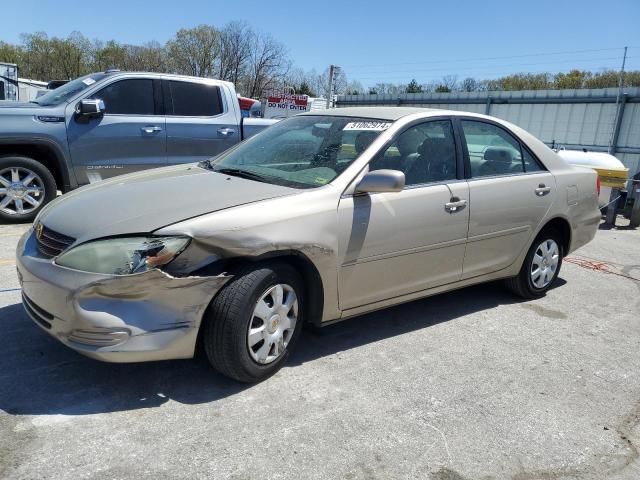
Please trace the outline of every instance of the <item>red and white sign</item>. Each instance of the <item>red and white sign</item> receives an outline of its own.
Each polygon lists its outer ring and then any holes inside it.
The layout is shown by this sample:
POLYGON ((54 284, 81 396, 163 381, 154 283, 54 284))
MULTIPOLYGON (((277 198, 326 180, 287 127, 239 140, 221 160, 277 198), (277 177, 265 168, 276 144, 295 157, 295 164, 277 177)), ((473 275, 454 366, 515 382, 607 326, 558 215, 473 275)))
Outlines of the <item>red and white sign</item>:
POLYGON ((268 95, 264 115, 265 118, 278 118, 287 117, 310 110, 309 96, 305 95, 279 93, 273 93, 268 95))

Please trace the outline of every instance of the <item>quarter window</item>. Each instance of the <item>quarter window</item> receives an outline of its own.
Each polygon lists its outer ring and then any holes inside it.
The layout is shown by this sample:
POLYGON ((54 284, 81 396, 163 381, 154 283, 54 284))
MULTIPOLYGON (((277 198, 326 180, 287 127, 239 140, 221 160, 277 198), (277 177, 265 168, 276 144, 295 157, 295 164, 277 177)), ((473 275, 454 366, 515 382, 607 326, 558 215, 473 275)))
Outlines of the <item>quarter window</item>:
POLYGON ((131 79, 114 82, 93 95, 93 99, 101 99, 105 102, 106 114, 148 115, 154 115, 155 111, 153 89, 153 83, 151 79, 131 79))
POLYGON ((431 121, 416 125, 404 131, 393 144, 371 161, 369 170, 386 169, 398 170, 405 173, 405 185, 409 186, 427 183, 441 182, 456 179, 456 152, 452 126, 450 120, 431 121))
POLYGON ((534 172, 543 170, 539 164, 533 156, 526 150, 522 147, 522 155, 524 167, 525 172, 534 172))
POLYGON ((173 107, 173 115, 178 116, 195 116, 204 117, 215 116, 223 113, 220 91, 218 86, 205 84, 179 81, 169 81, 169 84, 173 107))
POLYGON ((519 141, 504 129, 489 123, 479 121, 463 120, 461 122, 468 151, 472 177, 507 175, 542 170, 537 162, 529 152, 523 149, 519 141))

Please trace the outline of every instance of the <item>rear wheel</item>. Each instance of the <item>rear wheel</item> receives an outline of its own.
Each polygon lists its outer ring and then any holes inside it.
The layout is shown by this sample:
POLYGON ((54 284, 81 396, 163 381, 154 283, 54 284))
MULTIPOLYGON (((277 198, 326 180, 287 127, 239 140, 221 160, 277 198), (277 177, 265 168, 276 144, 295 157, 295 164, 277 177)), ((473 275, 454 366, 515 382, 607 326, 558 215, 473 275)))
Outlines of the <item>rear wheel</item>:
POLYGON ((37 161, 27 157, 15 156, 0 157, 0 221, 16 223, 23 222, 31 222, 46 203, 56 198, 57 189, 54 177, 46 167, 37 161))
POLYGON ((520 271, 517 276, 506 280, 507 287, 518 296, 529 299, 543 297, 558 276, 562 264, 563 248, 558 234, 550 229, 539 234, 529 250, 520 271))
POLYGON ((304 291, 300 275, 289 265, 282 263, 268 263, 245 269, 236 275, 213 300, 205 316, 202 339, 208 360, 217 371, 238 381, 250 383, 265 379, 279 370, 286 360, 300 333, 303 321, 304 291))

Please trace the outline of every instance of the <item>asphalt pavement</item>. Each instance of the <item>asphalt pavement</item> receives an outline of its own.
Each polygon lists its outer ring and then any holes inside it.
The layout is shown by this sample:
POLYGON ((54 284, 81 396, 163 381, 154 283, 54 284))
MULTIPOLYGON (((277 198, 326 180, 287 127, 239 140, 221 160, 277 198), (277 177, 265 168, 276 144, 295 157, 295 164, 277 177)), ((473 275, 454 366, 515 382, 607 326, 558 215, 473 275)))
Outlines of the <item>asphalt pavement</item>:
POLYGON ((15 267, 15 245, 26 226, 0 226, 0 479, 160 479, 428 479, 445 480, 506 479, 639 479, 640 469, 640 231, 620 229, 600 230, 593 242, 577 252, 563 265, 559 280, 545 298, 524 302, 508 294, 499 282, 473 287, 392 308, 318 330, 307 329, 287 366, 269 380, 255 386, 240 385, 216 374, 201 360, 114 365, 97 362, 69 350, 42 331, 23 313, 15 267))

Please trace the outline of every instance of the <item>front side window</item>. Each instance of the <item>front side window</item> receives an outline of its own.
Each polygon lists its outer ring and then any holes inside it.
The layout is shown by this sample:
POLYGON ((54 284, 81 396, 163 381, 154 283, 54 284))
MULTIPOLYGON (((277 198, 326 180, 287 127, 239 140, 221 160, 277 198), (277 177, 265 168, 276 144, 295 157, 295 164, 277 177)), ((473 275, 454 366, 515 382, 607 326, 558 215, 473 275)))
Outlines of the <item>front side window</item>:
POLYGON ((180 81, 168 81, 171 95, 173 107, 172 115, 179 116, 195 116, 206 117, 215 116, 223 113, 220 91, 219 86, 205 84, 180 81))
POLYGON ((409 128, 399 135, 396 141, 391 144, 387 149, 371 161, 369 170, 386 169, 398 170, 405 173, 405 185, 409 186, 421 184, 447 181, 456 179, 456 151, 452 125, 448 119, 443 121, 429 121, 409 128))
POLYGON ((504 129, 492 124, 480 121, 462 120, 461 122, 468 150, 472 177, 479 177, 516 174, 542 170, 535 159, 523 148, 518 140, 504 129))
POLYGON ((308 116, 304 115, 290 118, 279 122, 223 154, 213 161, 211 167, 215 171, 250 178, 260 181, 300 188, 312 188, 324 185, 332 181, 349 166, 371 143, 379 134, 391 125, 389 121, 361 118, 330 116, 308 116))
POLYGON ((154 103, 153 82, 151 79, 128 79, 115 82, 111 84, 94 94, 91 98, 104 100, 107 115, 108 114, 143 115, 154 115, 155 111, 154 103))

